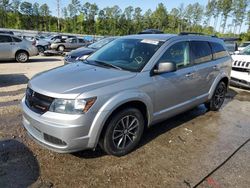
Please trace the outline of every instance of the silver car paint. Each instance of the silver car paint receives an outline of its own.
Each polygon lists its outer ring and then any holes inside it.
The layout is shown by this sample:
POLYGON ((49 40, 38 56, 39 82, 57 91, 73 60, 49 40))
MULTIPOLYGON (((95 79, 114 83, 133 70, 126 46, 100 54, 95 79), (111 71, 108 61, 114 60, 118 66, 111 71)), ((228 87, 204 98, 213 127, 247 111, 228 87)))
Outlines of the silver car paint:
MULTIPOLYGON (((209 37, 161 35, 166 42, 162 46, 155 54, 141 72, 135 73, 130 72, 91 66, 82 63, 70 64, 36 76, 29 82, 29 87, 39 93, 56 98, 75 99, 84 99, 93 97, 97 97, 97 100, 87 113, 80 115, 72 115, 60 114, 48 111, 42 115, 34 113, 24 103, 25 97, 22 101, 23 114, 23 124, 31 136, 41 144, 51 149, 61 153, 76 151, 83 149, 96 147, 104 124, 113 111, 123 104, 133 101, 140 101, 146 106, 147 110, 148 126, 152 125, 164 119, 171 117, 207 101, 212 97, 215 88, 221 79, 225 78, 229 79, 230 75, 232 58, 227 57, 214 61, 181 69, 174 72, 151 76, 151 71, 163 53, 173 44, 179 41, 196 40, 205 40, 218 42, 220 40, 209 37), (63 147, 47 142, 42 138, 42 133, 46 133, 55 137, 61 139, 68 144, 63 147), (187 76, 190 72, 192 76, 187 76)), ((135 36, 126 36, 129 38, 154 38, 158 35, 137 35, 135 36)))
MULTIPOLYGON (((8 35, 6 36, 14 37, 18 38, 22 40, 21 42, 16 42, 4 43, 0 43, 0 59, 3 60, 11 59, 15 59, 16 52, 20 50, 24 50, 28 53, 30 57, 38 55, 38 51, 37 49, 31 42, 12 35, 8 35)), ((4 34, 0 34, 1 35, 6 35, 4 34)))

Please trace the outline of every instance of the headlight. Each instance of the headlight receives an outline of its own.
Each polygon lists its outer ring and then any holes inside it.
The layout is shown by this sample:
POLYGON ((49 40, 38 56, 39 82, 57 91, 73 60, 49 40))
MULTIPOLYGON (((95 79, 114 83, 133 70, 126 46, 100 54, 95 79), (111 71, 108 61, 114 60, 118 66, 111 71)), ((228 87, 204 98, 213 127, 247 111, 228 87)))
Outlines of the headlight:
POLYGON ((56 112, 56 113, 73 114, 80 114, 85 113, 92 107, 96 100, 96 97, 88 99, 78 99, 74 100, 62 99, 54 99, 54 100, 51 105, 49 111, 56 112))

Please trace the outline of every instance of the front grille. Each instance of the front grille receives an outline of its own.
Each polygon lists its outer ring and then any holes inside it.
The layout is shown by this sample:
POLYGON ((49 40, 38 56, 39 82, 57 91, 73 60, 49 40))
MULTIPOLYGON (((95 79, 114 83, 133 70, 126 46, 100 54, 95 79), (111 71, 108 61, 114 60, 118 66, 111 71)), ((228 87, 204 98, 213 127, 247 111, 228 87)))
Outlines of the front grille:
POLYGON ((44 133, 44 140, 46 140, 46 141, 56 145, 64 146, 67 144, 65 142, 60 139, 57 138, 50 135, 44 133))
POLYGON ((54 98, 43 95, 36 92, 29 88, 27 88, 26 92, 26 96, 25 101, 26 105, 33 111, 37 113, 42 114, 48 111, 52 102, 54 99, 54 98))
POLYGON ((249 72, 250 74, 250 69, 238 67, 232 67, 232 70, 242 72, 249 72))
POLYGON ((238 60, 234 61, 233 66, 234 67, 239 67, 250 68, 250 62, 242 61, 236 61, 238 60))

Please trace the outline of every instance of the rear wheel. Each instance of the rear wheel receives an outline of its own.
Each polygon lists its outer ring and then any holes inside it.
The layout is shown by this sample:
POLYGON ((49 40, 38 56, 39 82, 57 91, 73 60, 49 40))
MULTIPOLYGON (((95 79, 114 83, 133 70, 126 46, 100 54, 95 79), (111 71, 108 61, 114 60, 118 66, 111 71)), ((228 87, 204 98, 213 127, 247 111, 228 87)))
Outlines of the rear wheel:
POLYGON ((206 108, 209 110, 214 111, 218 111, 221 107, 225 99, 226 91, 227 90, 226 85, 222 80, 217 86, 215 90, 214 94, 212 98, 209 102, 205 103, 206 108))
POLYGON ((24 51, 19 51, 21 52, 17 52, 16 57, 15 57, 17 62, 24 63, 28 61, 29 57, 28 53, 24 51))
POLYGON ((126 155, 127 154, 133 150, 138 144, 142 136, 144 128, 144 122, 145 124, 144 118, 142 114, 138 109, 134 108, 129 108, 122 110, 115 114, 109 122, 107 127, 106 130, 102 136, 100 140, 100 145, 105 152, 111 155, 120 156, 126 155))

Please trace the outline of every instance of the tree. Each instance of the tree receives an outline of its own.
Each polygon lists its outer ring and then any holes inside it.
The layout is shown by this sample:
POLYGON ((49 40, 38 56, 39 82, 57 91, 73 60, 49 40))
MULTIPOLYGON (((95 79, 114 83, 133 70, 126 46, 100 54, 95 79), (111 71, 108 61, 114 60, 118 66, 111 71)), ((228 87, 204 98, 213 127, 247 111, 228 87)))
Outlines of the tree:
POLYGON ((221 26, 222 30, 222 34, 223 32, 224 34, 225 28, 230 11, 231 13, 232 7, 232 0, 220 0, 218 1, 219 5, 219 6, 222 12, 221 15, 222 13, 222 22, 221 26))
POLYGON ((41 5, 39 9, 40 15, 41 15, 43 19, 42 20, 42 30, 46 29, 44 30, 49 31, 49 24, 50 12, 49 7, 46 3, 42 5, 41 5))
POLYGON ((10 9, 10 5, 9 0, 0 0, 0 12, 1 20, 0 24, 1 22, 0 26, 2 27, 6 27, 7 23, 7 13, 10 9))
POLYGON ((168 23, 168 17, 167 10, 163 3, 159 3, 157 7, 155 11, 154 11, 152 15, 153 25, 154 27, 161 30, 164 30, 168 27, 166 27, 168 23))
POLYGON ((34 3, 33 6, 33 14, 34 18, 33 16, 34 22, 35 24, 36 22, 35 27, 36 28, 34 29, 39 30, 39 25, 40 19, 39 21, 40 17, 39 8, 39 4, 38 3, 34 3))

